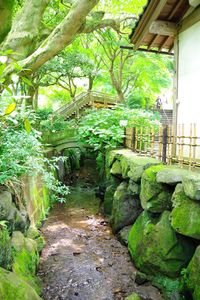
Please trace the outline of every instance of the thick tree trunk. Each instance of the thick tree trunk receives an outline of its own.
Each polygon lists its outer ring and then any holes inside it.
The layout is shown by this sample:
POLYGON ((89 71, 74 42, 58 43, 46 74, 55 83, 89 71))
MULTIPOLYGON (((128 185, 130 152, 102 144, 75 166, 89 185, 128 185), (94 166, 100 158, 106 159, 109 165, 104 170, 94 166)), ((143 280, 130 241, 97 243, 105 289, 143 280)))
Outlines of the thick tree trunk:
POLYGON ((70 11, 63 21, 55 28, 49 36, 35 52, 27 58, 20 62, 21 66, 25 68, 29 68, 33 71, 37 70, 41 66, 47 61, 58 53, 66 46, 70 44, 80 30, 84 23, 88 14, 99 1, 100 0, 78 0, 72 7, 70 11))
POLYGON ((12 27, 5 41, 2 46, 2 50, 12 49, 15 53, 15 59, 23 59, 27 57, 34 49, 35 44, 38 39, 41 21, 45 10, 50 0, 26 0, 21 10, 17 14, 13 22, 12 27))
POLYGON ((10 30, 12 21, 12 16, 15 0, 0 0, 0 43, 3 41, 10 30))
POLYGON ((108 71, 110 72, 110 76, 112 84, 116 91, 118 95, 120 102, 124 103, 123 102, 125 101, 124 94, 122 90, 122 88, 120 84, 117 80, 114 74, 113 70, 108 71))

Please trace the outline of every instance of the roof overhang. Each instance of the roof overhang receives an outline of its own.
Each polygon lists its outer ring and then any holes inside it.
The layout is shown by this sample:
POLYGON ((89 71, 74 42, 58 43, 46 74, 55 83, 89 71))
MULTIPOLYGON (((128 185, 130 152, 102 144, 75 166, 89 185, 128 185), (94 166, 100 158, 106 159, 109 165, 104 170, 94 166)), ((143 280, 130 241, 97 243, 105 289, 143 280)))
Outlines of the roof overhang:
POLYGON ((145 49, 147 51, 162 53, 173 53, 174 40, 177 34, 178 27, 181 21, 190 7, 189 0, 149 0, 144 10, 130 36, 131 43, 134 44, 134 48, 137 50, 145 49))

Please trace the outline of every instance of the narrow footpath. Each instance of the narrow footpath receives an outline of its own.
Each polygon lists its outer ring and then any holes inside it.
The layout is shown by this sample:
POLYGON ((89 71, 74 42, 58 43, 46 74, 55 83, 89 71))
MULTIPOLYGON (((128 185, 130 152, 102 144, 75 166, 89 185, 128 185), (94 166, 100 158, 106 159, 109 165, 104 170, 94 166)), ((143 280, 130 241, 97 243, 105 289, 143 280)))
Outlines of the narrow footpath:
MULTIPOLYGON (((123 299, 127 296, 136 291, 141 295, 143 299, 156 300, 162 299, 158 291, 151 286, 137 286, 134 282, 134 274, 135 270, 130 258, 127 248, 121 245, 113 235, 110 227, 107 221, 100 213, 100 200, 95 196, 95 192, 85 184, 78 185, 73 187, 66 204, 56 204, 50 214, 42 229, 46 241, 46 245, 42 252, 38 274, 42 283, 42 296, 44 300, 55 300, 59 299, 70 300, 102 300, 123 299)), ((88 175, 89 170, 85 171, 88 175)))

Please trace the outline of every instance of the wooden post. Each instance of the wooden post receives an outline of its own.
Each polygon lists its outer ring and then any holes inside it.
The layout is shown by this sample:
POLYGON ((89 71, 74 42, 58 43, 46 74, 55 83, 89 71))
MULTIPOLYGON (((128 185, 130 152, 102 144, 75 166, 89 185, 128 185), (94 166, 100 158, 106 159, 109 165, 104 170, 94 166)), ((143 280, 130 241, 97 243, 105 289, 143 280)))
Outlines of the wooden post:
POLYGON ((136 137, 136 133, 135 128, 132 128, 132 132, 131 145, 132 150, 135 151, 135 145, 136 137))
POLYGON ((163 128, 162 143, 162 161, 165 165, 166 164, 167 154, 167 150, 168 134, 168 126, 166 126, 163 128))
POLYGON ((127 145, 127 141, 126 143, 127 139, 127 131, 125 127, 124 129, 124 143, 123 144, 126 149, 127 145))

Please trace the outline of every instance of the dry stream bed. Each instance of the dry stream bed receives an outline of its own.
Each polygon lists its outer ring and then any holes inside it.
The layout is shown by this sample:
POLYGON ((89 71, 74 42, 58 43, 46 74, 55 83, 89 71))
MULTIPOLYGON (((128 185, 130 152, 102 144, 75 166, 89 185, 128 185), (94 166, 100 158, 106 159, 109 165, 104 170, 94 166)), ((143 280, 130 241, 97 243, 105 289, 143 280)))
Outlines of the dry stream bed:
POLYGON ((44 300, 102 300, 123 299, 133 292, 137 292, 144 299, 155 300, 159 300, 163 299, 158 291, 154 287, 147 285, 137 286, 134 280, 135 269, 128 253, 128 249, 120 243, 112 233, 111 229, 106 219, 100 212, 100 201, 95 195, 94 190, 83 185, 73 186, 72 191, 67 200, 67 204, 56 204, 50 214, 42 229, 46 244, 42 252, 38 274, 42 283, 42 296, 44 300))

